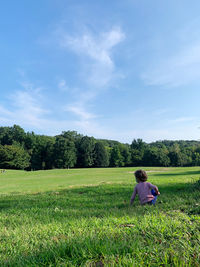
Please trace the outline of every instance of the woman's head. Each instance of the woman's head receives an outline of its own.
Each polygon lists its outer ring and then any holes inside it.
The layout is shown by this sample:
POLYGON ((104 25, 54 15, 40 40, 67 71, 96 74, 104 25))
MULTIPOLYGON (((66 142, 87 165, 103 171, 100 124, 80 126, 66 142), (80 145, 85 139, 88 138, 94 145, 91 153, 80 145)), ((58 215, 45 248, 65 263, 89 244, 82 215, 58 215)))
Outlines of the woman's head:
POLYGON ((136 172, 135 170, 135 174, 134 172, 136 179, 136 181, 139 182, 143 182, 147 181, 147 177, 148 179, 146 172, 143 170, 137 170, 136 172))

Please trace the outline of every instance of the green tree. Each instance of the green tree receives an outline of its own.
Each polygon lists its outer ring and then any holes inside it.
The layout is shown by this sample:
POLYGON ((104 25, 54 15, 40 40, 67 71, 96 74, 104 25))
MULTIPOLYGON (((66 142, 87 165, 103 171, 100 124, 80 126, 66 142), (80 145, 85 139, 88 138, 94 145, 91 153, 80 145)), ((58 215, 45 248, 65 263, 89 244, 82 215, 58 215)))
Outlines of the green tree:
POLYGON ((55 139, 56 138, 47 136, 41 135, 36 135, 35 138, 31 154, 31 168, 34 170, 46 169, 54 167, 53 166, 53 161, 52 163, 53 157, 53 145, 55 141, 55 139))
POLYGON ((0 133, 1 145, 12 145, 13 139, 12 140, 12 135, 10 129, 10 127, 0 127, 0 133))
POLYGON ((54 147, 54 151, 55 165, 56 168, 67 168, 74 167, 74 166, 76 163, 77 158, 76 154, 76 150, 75 143, 69 138, 65 138, 62 136, 57 136, 56 139, 54 147))
POLYGON ((94 148, 94 166, 97 167, 107 167, 109 164, 109 158, 108 153, 105 147, 102 143, 103 142, 96 142, 94 148))
POLYGON ((192 161, 192 165, 195 166, 200 166, 200 153, 196 152, 193 153, 192 161))
POLYGON ((45 151, 43 155, 43 160, 45 163, 45 169, 51 169, 55 167, 54 150, 55 138, 53 137, 48 137, 48 139, 46 141, 45 151))
POLYGON ((131 165, 135 166, 139 166, 143 165, 143 159, 145 151, 147 147, 147 144, 141 139, 134 139, 132 142, 130 148, 131 146, 131 165))
POLYGON ((149 148, 145 150, 143 161, 145 166, 169 166, 170 164, 170 158, 168 156, 168 151, 165 149, 163 149, 155 147, 149 147, 149 148))
POLYGON ((24 142, 24 145, 26 149, 32 151, 34 146, 35 145, 37 140, 35 139, 37 138, 35 134, 33 133, 35 132, 27 132, 24 142))
POLYGON ((123 157, 123 166, 130 166, 131 164, 131 155, 130 146, 129 146, 126 144, 120 144, 119 147, 121 156, 123 157))
POLYGON ((93 137, 83 136, 79 141, 77 144, 78 146, 78 160, 77 165, 80 167, 92 167, 94 163, 94 152, 95 140, 93 137))
POLYGON ((172 147, 170 149, 169 156, 171 163, 172 166, 186 166, 191 164, 192 162, 192 157, 189 155, 187 155, 187 151, 183 149, 181 152, 180 145, 178 143, 174 143, 172 147))
POLYGON ((70 140, 74 142, 75 143, 79 141, 80 141, 80 139, 84 136, 80 134, 79 134, 75 131, 63 131, 61 135, 59 135, 70 140))
POLYGON ((25 140, 26 136, 26 134, 24 130, 24 129, 17 125, 12 125, 14 126, 10 128, 11 136, 12 136, 12 140, 18 143, 23 144, 25 140))
POLYGON ((24 150, 24 148, 18 145, 3 145, 5 146, 0 145, 0 168, 11 169, 25 169, 29 167, 30 163, 30 157, 27 151, 24 150))
POLYGON ((142 139, 136 139, 138 140, 134 139, 131 144, 131 149, 135 149, 140 151, 144 151, 147 145, 142 139))
POLYGON ((25 131, 21 127, 17 125, 13 125, 12 127, 0 127, 0 141, 2 145, 12 145, 14 142, 23 145, 26 135, 25 131))
POLYGON ((115 167, 119 167, 124 166, 123 156, 121 155, 119 146, 117 145, 116 145, 112 148, 110 158, 110 166, 115 167))
POLYGON ((131 149, 131 165, 134 166, 141 166, 143 165, 143 161, 144 151, 140 152, 142 151, 135 149, 131 149))

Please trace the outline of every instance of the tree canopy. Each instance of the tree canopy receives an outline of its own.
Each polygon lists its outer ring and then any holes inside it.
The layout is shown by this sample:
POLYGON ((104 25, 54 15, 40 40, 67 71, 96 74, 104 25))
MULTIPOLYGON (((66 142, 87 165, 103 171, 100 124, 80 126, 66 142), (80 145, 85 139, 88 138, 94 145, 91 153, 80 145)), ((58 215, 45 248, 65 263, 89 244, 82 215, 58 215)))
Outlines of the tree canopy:
POLYGON ((200 165, 200 141, 176 140, 178 141, 166 140, 153 142, 148 144, 141 139, 133 139, 132 144, 124 144, 114 140, 98 139, 80 134, 75 131, 63 131, 60 135, 54 136, 38 135, 33 132, 25 132, 18 124, 11 127, 0 127, 0 168, 34 170, 58 168, 91 167, 109 167, 132 166, 195 166, 200 165))

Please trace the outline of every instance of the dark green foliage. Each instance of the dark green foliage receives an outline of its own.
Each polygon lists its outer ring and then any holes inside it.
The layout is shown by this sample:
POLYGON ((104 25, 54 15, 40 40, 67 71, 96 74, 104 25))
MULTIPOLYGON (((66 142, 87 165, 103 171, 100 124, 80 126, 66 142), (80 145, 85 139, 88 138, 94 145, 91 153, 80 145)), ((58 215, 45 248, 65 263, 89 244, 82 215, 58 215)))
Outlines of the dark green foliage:
POLYGON ((132 149, 141 150, 139 151, 144 151, 147 145, 142 139, 136 139, 138 140, 134 139, 132 142, 131 147, 132 149))
POLYGON ((50 169, 54 168, 55 163, 53 162, 55 161, 54 156, 54 152, 55 138, 53 137, 49 137, 48 139, 47 137, 46 144, 45 152, 44 156, 45 155, 43 159, 45 163, 45 169, 50 169))
POLYGON ((141 140, 143 139, 135 139, 132 141, 131 148, 131 160, 132 166, 141 166, 143 165, 143 161, 144 153, 147 147, 147 144, 146 143, 141 140))
POLYGON ((84 135, 79 134, 75 131, 66 131, 68 132, 64 131, 63 131, 61 135, 62 136, 65 138, 66 138, 74 142, 75 143, 79 141, 83 136, 84 135))
POLYGON ((36 135, 36 136, 35 140, 33 144, 33 148, 31 154, 31 168, 34 170, 45 169, 52 168, 53 166, 53 146, 54 142, 55 142, 53 137, 51 137, 40 135, 36 135))
POLYGON ((94 148, 94 166, 97 167, 107 167, 109 164, 109 156, 107 151, 105 147, 102 142, 96 142, 94 148))
POLYGON ((29 131, 26 135, 25 142, 24 140, 24 145, 27 150, 32 150, 34 146, 34 145, 36 142, 36 134, 35 136, 34 132, 29 133, 29 131))
MULTIPOLYGON (((117 141, 104 139, 97 139, 79 134, 75 131, 63 131, 61 134, 54 137, 38 135, 33 132, 25 132, 19 125, 14 125, 11 127, 0 127, 0 144, 3 146, 10 146, 21 147, 29 156, 29 164, 25 163, 23 168, 27 170, 34 170, 60 168, 84 167, 104 167, 109 166, 113 167, 126 166, 200 166, 200 141, 174 141, 170 140, 158 141, 147 144, 141 139, 134 139, 131 144, 123 144, 117 141)), ((2 160, 1 163, 2 168, 14 168, 15 164, 8 164, 9 160, 2 160)), ((2 154, 2 158, 6 157, 5 150, 2 154)))
POLYGON ((182 148, 182 151, 179 144, 177 143, 176 143, 170 148, 169 152, 169 156, 171 163, 172 166, 190 166, 192 163, 192 158, 190 154, 191 154, 189 150, 184 148, 182 148))
POLYGON ((81 167, 92 167, 94 163, 94 152, 95 140, 93 137, 83 136, 80 140, 78 144, 78 160, 77 165, 81 167))
POLYGON ((28 153, 21 147, 17 145, 6 145, 4 146, 0 145, 0 168, 13 169, 25 169, 29 167, 30 161, 30 157, 28 153))
POLYGON ((121 157, 122 155, 124 165, 122 166, 130 166, 131 164, 131 150, 129 145, 124 144, 120 144, 120 146, 119 146, 121 157))
POLYGON ((156 147, 152 147, 152 148, 147 149, 144 154, 144 160, 143 158, 144 165, 149 166, 169 166, 170 164, 170 159, 167 154, 168 154, 167 150, 165 149, 160 149, 156 147))
POLYGON ((142 166, 143 160, 144 152, 140 152, 140 150, 135 149, 131 149, 131 165, 134 166, 142 166))
POLYGON ((110 157, 110 166, 115 167, 119 167, 124 166, 123 156, 122 156, 120 151, 119 146, 115 145, 112 149, 110 157))
POLYGON ((168 148, 172 147, 173 146, 175 145, 173 144, 178 144, 178 145, 183 148, 190 147, 188 148, 195 147, 199 147, 200 143, 199 141, 191 140, 192 141, 186 140, 162 140, 164 141, 159 141, 153 142, 149 145, 160 147, 158 146, 163 146, 163 145, 168 148))
POLYGON ((61 136, 57 136, 56 139, 54 146, 54 151, 53 155, 55 159, 55 167, 58 168, 65 168, 74 167, 75 164, 77 159, 76 156, 76 149, 75 144, 72 140, 71 138, 67 138, 67 136, 65 135, 66 137, 61 136))
POLYGON ((100 141, 103 145, 107 147, 111 147, 111 148, 115 146, 115 145, 119 145, 120 143, 120 142, 113 140, 102 139, 98 139, 98 141, 100 141))
POLYGON ((195 166, 200 166, 200 153, 196 152, 194 152, 192 156, 192 165, 195 166))
POLYGON ((25 140, 26 136, 26 134, 22 128, 19 126, 15 125, 12 127, 0 127, 0 141, 2 145, 12 145, 14 141, 15 142, 22 144, 25 140))

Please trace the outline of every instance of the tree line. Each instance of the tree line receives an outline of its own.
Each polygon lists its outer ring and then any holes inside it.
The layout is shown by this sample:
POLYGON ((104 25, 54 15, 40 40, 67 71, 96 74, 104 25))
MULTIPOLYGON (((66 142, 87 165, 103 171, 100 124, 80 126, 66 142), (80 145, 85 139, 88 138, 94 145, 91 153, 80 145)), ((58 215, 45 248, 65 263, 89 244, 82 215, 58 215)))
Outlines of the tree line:
POLYGON ((134 139, 131 144, 124 144, 114 140, 98 139, 80 134, 75 131, 65 131, 58 135, 54 136, 39 135, 32 132, 25 132, 24 129, 17 125, 10 127, 0 127, 0 169, 7 169, 41 170, 59 168, 114 167, 133 166, 200 166, 200 141, 183 141, 185 140, 176 141, 166 140, 153 142, 148 144, 141 139, 134 139))

